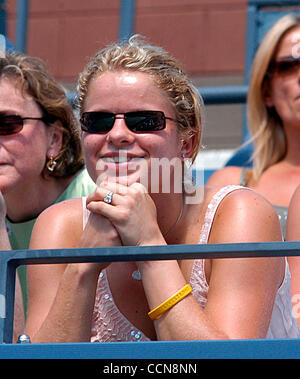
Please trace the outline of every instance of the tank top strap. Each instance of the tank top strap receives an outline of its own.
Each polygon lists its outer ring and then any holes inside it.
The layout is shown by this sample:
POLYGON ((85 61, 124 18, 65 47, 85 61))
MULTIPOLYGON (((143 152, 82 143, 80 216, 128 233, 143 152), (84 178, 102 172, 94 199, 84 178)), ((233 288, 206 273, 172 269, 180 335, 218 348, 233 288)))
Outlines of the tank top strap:
POLYGON ((239 185, 227 185, 214 194, 207 207, 206 213, 204 219, 204 221, 201 232, 199 242, 203 244, 208 243, 208 240, 212 225, 216 212, 222 200, 230 193, 236 190, 241 189, 248 189, 239 185))
POLYGON ((247 169, 246 167, 242 167, 241 171, 240 180, 240 186, 246 186, 246 173, 247 169))

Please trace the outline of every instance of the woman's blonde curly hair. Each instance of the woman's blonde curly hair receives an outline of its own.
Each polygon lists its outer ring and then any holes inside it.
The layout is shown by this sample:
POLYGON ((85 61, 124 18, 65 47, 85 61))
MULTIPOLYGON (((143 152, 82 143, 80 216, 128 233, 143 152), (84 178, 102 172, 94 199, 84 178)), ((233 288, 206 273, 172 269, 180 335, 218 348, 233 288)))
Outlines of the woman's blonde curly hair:
POLYGON ((25 54, 13 51, 8 51, 5 57, 0 59, 0 78, 4 77, 17 82, 20 86, 24 94, 29 94, 40 107, 46 120, 49 125, 57 120, 63 133, 63 139, 62 148, 58 156, 54 157, 56 161, 55 171, 51 172, 46 171, 48 175, 56 177, 66 177, 75 173, 84 166, 83 154, 80 133, 79 123, 69 102, 62 86, 51 76, 42 60, 38 58, 25 55, 25 54))
POLYGON ((79 113, 82 114, 84 110, 84 103, 89 89, 89 85, 92 79, 101 74, 108 71, 121 71, 121 70, 142 72, 151 75, 154 81, 158 87, 165 91, 174 107, 176 115, 179 134, 184 138, 194 137, 194 145, 192 161, 194 161, 199 151, 201 144, 201 136, 203 120, 203 101, 197 90, 187 76, 181 64, 161 47, 154 46, 148 43, 140 35, 134 35, 126 42, 116 43, 108 46, 97 52, 91 59, 79 77, 77 88, 79 113))

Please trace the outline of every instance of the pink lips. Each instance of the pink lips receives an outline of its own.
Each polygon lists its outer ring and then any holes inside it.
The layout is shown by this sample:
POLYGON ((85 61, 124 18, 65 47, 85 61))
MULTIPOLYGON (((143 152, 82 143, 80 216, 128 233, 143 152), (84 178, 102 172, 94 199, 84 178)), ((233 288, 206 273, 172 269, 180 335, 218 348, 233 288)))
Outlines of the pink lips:
POLYGON ((112 163, 116 164, 127 163, 135 159, 141 159, 145 157, 143 156, 125 152, 123 151, 121 151, 117 153, 108 153, 101 156, 100 159, 101 159, 108 163, 112 163))

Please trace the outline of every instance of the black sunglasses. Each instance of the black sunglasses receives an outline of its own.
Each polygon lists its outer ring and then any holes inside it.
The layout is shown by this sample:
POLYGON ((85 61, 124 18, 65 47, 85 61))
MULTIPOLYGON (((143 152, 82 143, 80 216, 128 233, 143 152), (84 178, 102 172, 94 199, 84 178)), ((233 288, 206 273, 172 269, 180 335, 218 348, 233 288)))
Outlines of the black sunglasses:
POLYGON ((0 135, 10 135, 19 133, 23 128, 24 124, 24 120, 41 120, 46 123, 50 120, 46 117, 22 117, 18 115, 0 115, 0 135))
POLYGON ((286 77, 295 75, 299 72, 300 66, 300 57, 286 56, 288 57, 283 57, 271 62, 268 72, 269 76, 275 76, 286 77))
POLYGON ((133 132, 137 133, 141 133, 154 132, 162 130, 166 127, 166 119, 177 121, 171 118, 166 117, 162 111, 151 111, 146 110, 144 111, 138 111, 116 114, 109 112, 95 111, 97 112, 84 112, 80 120, 81 124, 81 129, 86 132, 91 133, 106 133, 110 131, 113 127, 115 122, 119 115, 123 115, 126 124, 129 129, 133 132))

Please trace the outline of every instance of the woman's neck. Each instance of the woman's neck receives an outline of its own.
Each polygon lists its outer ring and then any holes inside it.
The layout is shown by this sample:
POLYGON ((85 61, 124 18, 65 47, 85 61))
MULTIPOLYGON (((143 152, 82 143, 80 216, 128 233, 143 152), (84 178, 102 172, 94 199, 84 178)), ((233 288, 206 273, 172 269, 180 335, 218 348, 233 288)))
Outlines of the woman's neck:
POLYGON ((286 155, 283 160, 285 162, 292 166, 300 166, 300 151, 299 147, 300 135, 300 125, 296 127, 285 127, 285 131, 287 147, 287 151, 286 155))
POLYGON ((184 213, 185 207, 184 193, 180 193, 172 194, 168 193, 168 194, 161 193, 151 195, 152 198, 156 206, 157 212, 157 216, 158 224, 162 233, 165 238, 171 238, 172 233, 181 221, 184 213))
POLYGON ((51 205, 55 203, 65 190, 73 179, 75 177, 73 176, 66 178, 59 178, 51 177, 47 178, 40 177, 37 181, 33 182, 23 183, 12 190, 3 193, 6 202, 8 219, 14 222, 23 222, 35 218, 44 210, 51 205))

